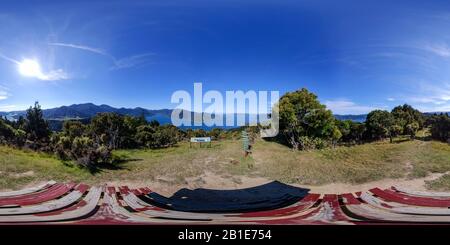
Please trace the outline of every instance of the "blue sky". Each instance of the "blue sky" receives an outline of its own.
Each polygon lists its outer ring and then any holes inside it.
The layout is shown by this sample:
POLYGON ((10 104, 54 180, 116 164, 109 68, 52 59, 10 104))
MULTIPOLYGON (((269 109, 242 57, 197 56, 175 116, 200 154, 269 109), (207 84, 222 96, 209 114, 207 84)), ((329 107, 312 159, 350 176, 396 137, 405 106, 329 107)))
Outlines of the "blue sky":
POLYGON ((282 93, 306 87, 318 95, 321 101, 337 114, 360 114, 375 109, 390 109, 397 104, 408 103, 423 111, 450 111, 450 3, 446 1, 342 1, 224 1, 96 1, 92 4, 88 1, 4 1, 0 10, 0 111, 22 110, 37 100, 46 108, 88 102, 119 107, 174 108, 169 99, 173 92, 180 89, 192 91, 194 82, 202 82, 204 90, 278 90, 282 93), (39 62, 39 76, 25 76, 18 68, 25 59, 39 62))

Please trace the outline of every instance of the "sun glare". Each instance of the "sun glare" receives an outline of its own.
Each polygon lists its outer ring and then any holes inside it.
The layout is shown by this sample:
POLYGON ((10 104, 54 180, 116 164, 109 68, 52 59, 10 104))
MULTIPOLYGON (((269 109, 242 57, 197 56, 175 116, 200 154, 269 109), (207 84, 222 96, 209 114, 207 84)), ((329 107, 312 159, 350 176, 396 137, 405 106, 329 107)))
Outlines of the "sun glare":
POLYGON ((18 69, 21 75, 31 77, 36 77, 38 78, 43 76, 40 65, 36 60, 28 59, 24 59, 23 61, 18 64, 18 69))

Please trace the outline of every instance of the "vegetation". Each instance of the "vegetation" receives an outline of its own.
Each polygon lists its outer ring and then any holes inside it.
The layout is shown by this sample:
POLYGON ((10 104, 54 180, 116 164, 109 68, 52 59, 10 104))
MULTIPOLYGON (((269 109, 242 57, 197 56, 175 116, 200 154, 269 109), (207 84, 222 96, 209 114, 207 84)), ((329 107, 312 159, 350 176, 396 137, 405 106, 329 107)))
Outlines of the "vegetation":
POLYGON ((393 109, 391 113, 395 121, 395 125, 399 128, 399 133, 401 134, 408 135, 412 138, 414 138, 418 130, 422 129, 424 124, 425 119, 421 112, 413 108, 412 106, 406 104, 402 106, 398 106, 393 109))
POLYGON ((429 118, 428 117, 427 124, 430 125, 431 137, 434 139, 450 143, 450 119, 449 115, 445 114, 442 114, 438 115, 434 115, 429 118))
MULTIPOLYGON (((180 188, 184 186, 201 186, 206 182, 214 181, 236 184, 240 184, 243 178, 263 178, 263 181, 278 180, 286 183, 306 185, 320 185, 340 182, 344 183, 357 184, 389 178, 412 178, 423 177, 432 173, 444 173, 450 170, 450 144, 434 141, 409 140, 408 137, 395 137, 393 145, 387 140, 352 146, 338 146, 321 150, 301 151, 293 151, 287 146, 274 142, 259 140, 254 144, 252 158, 243 158, 241 142, 236 140, 224 140, 213 143, 211 148, 189 148, 189 142, 180 142, 174 147, 151 149, 121 149, 112 151, 113 158, 125 160, 98 170, 95 174, 70 162, 63 164, 54 155, 26 150, 19 150, 0 145, 0 188, 15 188, 27 183, 52 179, 59 181, 80 181, 92 184, 101 184, 118 181, 122 184, 137 182, 139 186, 158 184, 180 188)), ((445 187, 450 190, 450 184, 445 187)))
POLYGON ((413 140, 417 133, 425 127, 429 127, 431 132, 431 138, 446 142, 450 140, 450 119, 447 114, 433 115, 426 118, 421 112, 409 105, 405 104, 394 108, 391 112, 383 110, 376 110, 372 111, 368 114, 364 123, 358 123, 347 120, 342 121, 334 118, 329 110, 319 102, 316 95, 304 88, 297 91, 287 93, 281 97, 279 104, 280 118, 280 128, 281 136, 278 141, 291 147, 295 150, 300 150, 323 149, 330 146, 359 144, 367 142, 378 141, 388 138, 392 144, 394 137, 401 135, 407 135, 413 140))
POLYGON ((412 140, 405 141, 400 138, 394 138, 394 144, 384 141, 379 141, 350 147, 339 146, 333 149, 325 149, 306 152, 295 152, 283 145, 270 142, 262 141, 255 145, 253 156, 255 160, 258 172, 263 176, 289 183, 319 185, 339 182, 357 184, 389 178, 411 178, 424 177, 430 173, 443 173, 450 170, 450 145, 434 141, 426 141, 412 140))
MULTIPOLYGON (((317 96, 305 89, 284 94, 279 101, 280 115, 280 135, 274 139, 256 140, 251 158, 243 158, 240 139, 242 130, 250 132, 253 138, 259 131, 259 127, 236 128, 227 130, 216 128, 209 131, 201 129, 182 130, 170 125, 161 125, 156 121, 147 122, 144 116, 134 117, 111 113, 99 113, 89 121, 65 120, 60 132, 51 131, 38 103, 28 109, 26 116, 14 121, 0 118, 0 186, 14 186, 41 179, 69 180, 90 182, 120 179, 165 179, 176 184, 185 183, 187 178, 197 177, 206 171, 227 178, 242 175, 258 176, 292 183, 307 184, 320 184, 336 182, 360 183, 385 178, 409 177, 414 178, 426 176, 430 173, 446 173, 450 170, 450 117, 446 114, 425 115, 407 104, 395 107, 392 111, 375 110, 369 113, 364 123, 335 119, 331 111, 319 102, 317 96), (186 140, 192 137, 202 137, 209 136, 216 140, 211 149, 191 149, 186 140)), ((442 189, 447 185, 449 177, 445 175, 438 180, 428 183, 430 188, 442 189)))
POLYGON ((76 161, 79 165, 90 168, 95 168, 98 164, 112 163, 114 159, 111 152, 116 149, 129 148, 160 148, 174 146, 180 139, 180 134, 177 128, 169 125, 161 126, 157 123, 153 122, 148 123, 143 117, 138 117, 124 116, 114 113, 102 113, 93 117, 90 123, 86 125, 79 121, 68 120, 64 122, 62 132, 52 132, 49 128, 48 122, 44 119, 40 105, 36 102, 34 107, 30 107, 27 111, 26 118, 21 118, 16 122, 11 122, 5 119, 0 120, 0 139, 3 143, 21 148, 30 149, 42 152, 55 154, 58 158, 65 161, 72 160, 76 161))
POLYGON ((76 162, 79 166, 86 167, 92 170, 103 164, 114 164, 114 161, 120 160, 113 157, 112 151, 119 149, 154 149, 172 147, 182 140, 192 137, 210 136, 216 139, 227 139, 240 137, 240 129, 227 131, 220 129, 215 129, 208 132, 202 129, 183 131, 171 125, 161 125, 156 121, 147 122, 143 116, 139 117, 125 116, 115 113, 100 113, 93 117, 89 123, 73 120, 64 121, 61 132, 52 132, 49 128, 48 122, 44 119, 40 105, 36 102, 34 106, 27 110, 26 118, 21 118, 16 121, 9 121, 5 119, 0 119, 0 143, 20 148, 27 149, 54 155, 65 162, 70 161, 76 162))
POLYGON ((330 110, 329 110, 316 99, 318 97, 304 88, 294 92, 287 93, 280 98, 279 106, 280 116, 280 131, 283 135, 286 142, 295 150, 305 150, 325 148, 330 140, 337 141, 342 135, 342 134, 335 124, 335 120, 330 110))

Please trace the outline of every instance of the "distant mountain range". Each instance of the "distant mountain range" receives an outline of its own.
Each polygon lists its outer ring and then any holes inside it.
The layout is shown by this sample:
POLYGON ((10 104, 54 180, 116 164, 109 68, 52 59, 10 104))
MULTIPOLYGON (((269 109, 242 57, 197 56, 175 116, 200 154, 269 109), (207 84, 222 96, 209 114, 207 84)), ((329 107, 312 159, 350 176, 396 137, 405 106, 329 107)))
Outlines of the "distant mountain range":
MULTIPOLYGON (((89 121, 94 116, 99 113, 116 113, 124 115, 137 116, 144 115, 147 120, 156 120, 163 124, 171 123, 171 116, 172 110, 168 109, 154 110, 150 110, 138 107, 133 109, 127 108, 115 108, 108 105, 96 105, 92 103, 87 103, 83 104, 77 104, 42 110, 45 119, 49 120, 50 126, 53 130, 60 130, 62 126, 63 121, 73 119, 85 121, 89 121)), ((21 111, 0 112, 0 116, 8 118, 10 120, 15 120, 22 116, 26 116, 26 110, 21 111)))
POLYGON ((334 115, 336 119, 341 120, 349 120, 357 122, 364 122, 366 120, 367 114, 361 114, 359 115, 334 115))
MULTIPOLYGON (((68 106, 63 106, 55 108, 43 110, 44 118, 51 121, 59 121, 61 125, 62 121, 70 119, 88 120, 99 113, 112 112, 124 115, 137 116, 144 115, 147 120, 156 120, 163 124, 171 123, 171 116, 172 110, 170 109, 151 110, 139 107, 133 109, 129 108, 115 108, 108 105, 96 105, 92 103, 85 103, 83 104, 76 104, 68 106)), ((350 120, 358 122, 364 122, 366 118, 367 114, 361 114, 359 115, 335 115, 336 118, 340 120, 350 120)), ((10 112, 0 112, 0 116, 6 117, 10 120, 14 120, 26 115, 26 111, 14 111, 10 112)), ((423 113, 426 114, 433 114, 431 113, 423 113)))
MULTIPOLYGON (((86 103, 84 104, 76 104, 68 106, 63 106, 55 108, 49 109, 44 109, 43 112, 44 118, 51 120, 83 119, 91 118, 99 113, 113 112, 124 115, 137 116, 143 115, 148 118, 149 117, 157 117, 159 116, 170 117, 172 110, 168 109, 154 110, 150 110, 138 107, 133 109, 125 108, 115 108, 108 105, 96 105, 92 103, 86 103)), ((21 116, 25 116, 27 111, 0 112, 0 116, 5 116, 11 119, 17 119, 21 116)))

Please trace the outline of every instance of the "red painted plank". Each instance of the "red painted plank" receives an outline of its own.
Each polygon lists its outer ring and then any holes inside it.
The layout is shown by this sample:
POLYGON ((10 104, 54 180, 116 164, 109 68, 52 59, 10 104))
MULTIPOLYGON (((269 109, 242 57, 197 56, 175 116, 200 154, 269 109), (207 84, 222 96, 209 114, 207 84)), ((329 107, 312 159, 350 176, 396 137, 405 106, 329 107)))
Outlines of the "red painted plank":
POLYGON ((40 192, 56 184, 57 183, 53 181, 49 181, 43 185, 35 187, 28 188, 15 191, 4 192, 0 192, 0 199, 5 198, 16 198, 25 195, 40 192))
MULTIPOLYGON (((87 204, 84 200, 80 200, 80 201, 76 203, 76 204, 59 210, 48 212, 36 214, 34 215, 38 216, 47 216, 60 214, 65 212, 75 210, 84 206, 87 204)), ((74 189, 79 191, 82 193, 86 193, 86 192, 89 188, 89 186, 84 184, 80 184, 74 189)))
POLYGON ((382 190, 378 188, 374 188, 369 191, 371 192, 377 196, 387 201, 389 201, 410 205, 420 206, 435 207, 450 207, 450 200, 444 200, 431 198, 410 196, 389 190, 382 190))
POLYGON ((326 194, 323 199, 324 204, 324 206, 327 202, 329 206, 330 205, 333 215, 333 216, 331 219, 331 221, 347 221, 351 220, 346 216, 341 209, 338 198, 338 195, 334 194, 326 194))
POLYGON ((115 187, 107 186, 105 189, 105 191, 102 204, 94 215, 86 219, 75 222, 75 224, 90 225, 118 225, 131 224, 135 224, 138 222, 132 222, 126 217, 120 214, 116 213, 110 203, 104 201, 108 198, 108 201, 112 201, 110 196, 116 196, 116 192, 115 187))
POLYGON ((0 206, 2 202, 3 202, 15 200, 19 200, 31 198, 42 193, 49 192, 61 187, 64 184, 60 183, 57 183, 57 184, 50 186, 50 187, 40 191, 32 193, 22 195, 18 196, 6 197, 0 197, 0 206))
POLYGON ((20 206, 37 204, 40 203, 52 200, 62 196, 63 195, 72 189, 72 188, 76 185, 72 183, 70 184, 65 184, 55 185, 46 190, 41 192, 28 195, 26 195, 16 198, 11 198, 1 199, 0 202, 0 206, 12 205, 16 205, 20 206))
POLYGON ((350 193, 347 193, 339 195, 343 198, 345 198, 345 204, 348 205, 358 205, 362 203, 352 194, 350 193))
MULTIPOLYGON (((319 213, 321 207, 320 206, 315 208, 310 212, 299 216, 286 218, 278 219, 270 219, 270 217, 264 220, 259 220, 255 223, 266 224, 323 224, 325 223, 319 221, 313 220, 304 220, 311 217, 318 213, 319 213)), ((256 222, 255 221, 250 220, 246 222, 254 222, 256 222)))

